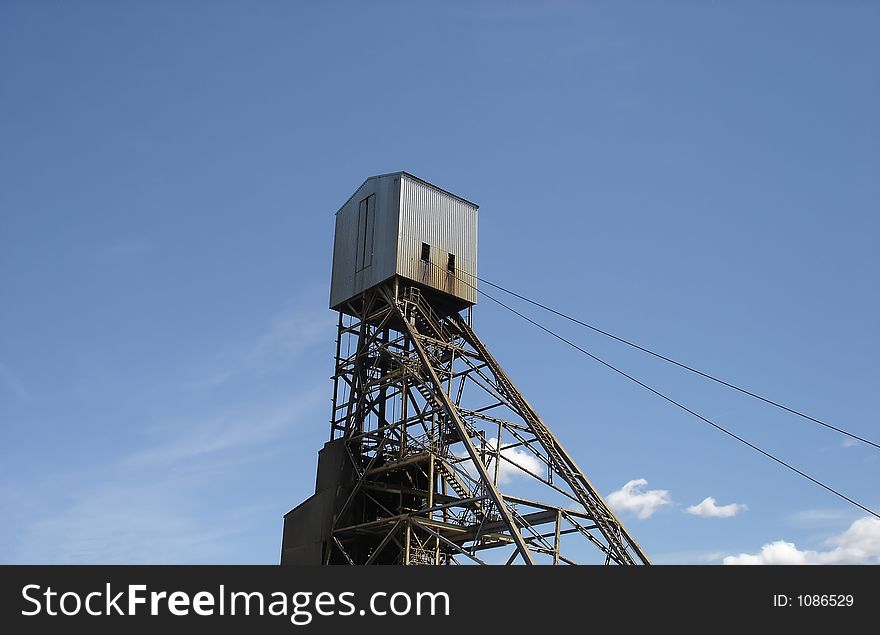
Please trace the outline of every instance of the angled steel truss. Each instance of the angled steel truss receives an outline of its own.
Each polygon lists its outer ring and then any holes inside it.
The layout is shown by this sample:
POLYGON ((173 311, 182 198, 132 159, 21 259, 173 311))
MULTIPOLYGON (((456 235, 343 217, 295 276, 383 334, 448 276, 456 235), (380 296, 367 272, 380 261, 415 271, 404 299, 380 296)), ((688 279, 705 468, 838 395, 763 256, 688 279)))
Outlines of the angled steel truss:
POLYGON ((419 288, 395 281, 364 294, 357 306, 349 305, 339 318, 331 439, 343 444, 349 482, 339 490, 324 556, 324 563, 373 564, 448 564, 477 563, 574 564, 578 562, 613 564, 650 564, 649 560, 471 328, 469 319, 454 311, 440 311, 419 288))

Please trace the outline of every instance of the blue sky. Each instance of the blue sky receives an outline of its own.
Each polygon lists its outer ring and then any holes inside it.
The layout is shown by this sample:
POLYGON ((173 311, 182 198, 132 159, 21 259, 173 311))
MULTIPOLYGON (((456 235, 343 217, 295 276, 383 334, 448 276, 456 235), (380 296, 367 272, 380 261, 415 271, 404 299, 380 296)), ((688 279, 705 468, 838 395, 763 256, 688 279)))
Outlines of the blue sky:
MULTIPOLYGON (((880 5, 868 2, 544 2, 540 3, 32 2, 6 0, 0 7, 0 512, 0 562, 273 563, 279 559, 282 515, 313 490, 316 452, 327 437, 335 318, 327 307, 334 212, 368 175, 404 169, 480 203, 480 274, 577 316, 867 437, 880 438, 880 249, 880 81, 880 5)), ((604 495, 613 492, 625 523, 655 562, 790 561, 879 561, 880 522, 749 450, 483 300, 476 308, 476 327, 517 383, 604 495), (720 519, 685 512, 709 496, 737 513, 720 519)), ((879 508, 880 452, 675 370, 549 316, 539 318, 584 346, 873 508, 879 508)))

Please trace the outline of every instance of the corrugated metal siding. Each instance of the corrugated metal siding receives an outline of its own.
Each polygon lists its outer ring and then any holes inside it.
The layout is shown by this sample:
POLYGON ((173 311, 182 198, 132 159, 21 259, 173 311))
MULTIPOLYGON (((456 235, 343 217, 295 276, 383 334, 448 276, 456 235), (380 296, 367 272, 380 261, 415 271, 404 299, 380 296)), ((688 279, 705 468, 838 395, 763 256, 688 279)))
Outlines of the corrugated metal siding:
POLYGON ((331 280, 330 307, 334 308, 353 293, 356 256, 355 244, 357 229, 357 214, 346 213, 347 204, 336 214, 333 257, 331 280))
POLYGON ((406 175, 401 175, 400 188, 400 223, 397 252, 397 271, 399 275, 441 290, 471 303, 476 303, 477 247, 477 207, 406 175), (421 260, 422 242, 431 246, 431 266, 421 260), (454 276, 446 274, 448 253, 455 254, 456 271, 454 276))
POLYGON ((397 190, 396 175, 369 178, 336 214, 336 220, 330 301, 331 309, 365 290, 393 276, 396 264, 397 231, 399 196, 397 190), (358 239, 358 210, 360 201, 372 194, 376 194, 375 217, 373 228, 373 253, 370 265, 357 271, 358 239))
POLYGON ((330 306, 334 308, 364 291, 390 278, 396 274, 443 291, 470 303, 476 303, 477 247, 477 206, 402 173, 393 173, 368 179, 337 212, 331 285, 330 306), (358 271, 358 213, 360 201, 372 194, 376 195, 376 214, 373 231, 373 252, 370 266, 358 271), (421 246, 423 242, 431 246, 431 266, 421 260, 421 246), (455 254, 456 267, 455 276, 447 274, 447 258, 449 253, 455 254))

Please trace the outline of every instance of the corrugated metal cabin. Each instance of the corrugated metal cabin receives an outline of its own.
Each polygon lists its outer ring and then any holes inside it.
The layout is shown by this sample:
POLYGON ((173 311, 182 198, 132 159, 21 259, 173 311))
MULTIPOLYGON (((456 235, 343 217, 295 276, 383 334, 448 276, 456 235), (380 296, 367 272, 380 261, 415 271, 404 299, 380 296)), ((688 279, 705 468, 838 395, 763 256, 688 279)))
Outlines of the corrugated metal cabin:
POLYGON ((434 294, 435 301, 457 312, 476 303, 477 247, 477 205, 404 171, 369 177, 337 212, 333 255, 330 308, 346 312, 348 303, 357 301, 363 292, 396 277, 403 282, 416 283, 423 291, 434 294))

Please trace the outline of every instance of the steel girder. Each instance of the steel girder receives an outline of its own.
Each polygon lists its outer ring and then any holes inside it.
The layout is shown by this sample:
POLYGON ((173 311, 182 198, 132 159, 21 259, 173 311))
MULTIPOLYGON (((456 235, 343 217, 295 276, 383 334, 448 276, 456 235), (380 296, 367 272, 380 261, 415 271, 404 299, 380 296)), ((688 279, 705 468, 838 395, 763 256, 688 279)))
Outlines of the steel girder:
POLYGON ((365 293, 358 303, 340 313, 330 440, 342 440, 351 469, 350 482, 340 486, 323 562, 358 564, 448 564, 473 563, 574 564, 579 561, 609 564, 650 564, 649 559, 474 332, 468 319, 457 313, 443 313, 416 287, 396 281, 365 293))

